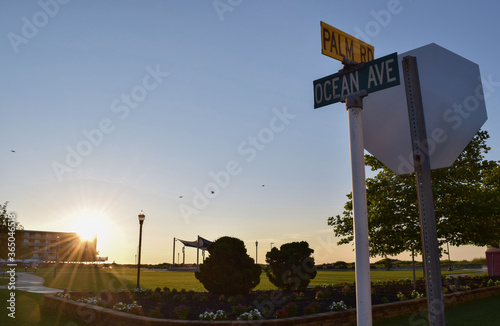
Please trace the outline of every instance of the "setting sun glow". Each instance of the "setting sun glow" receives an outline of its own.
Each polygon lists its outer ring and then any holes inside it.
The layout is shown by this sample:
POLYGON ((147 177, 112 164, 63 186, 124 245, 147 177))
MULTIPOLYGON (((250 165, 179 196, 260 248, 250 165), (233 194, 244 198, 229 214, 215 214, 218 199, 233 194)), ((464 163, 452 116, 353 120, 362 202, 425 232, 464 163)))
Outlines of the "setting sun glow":
POLYGON ((103 225, 101 217, 95 216, 83 215, 77 218, 74 222, 72 226, 73 231, 78 233, 79 236, 82 241, 91 241, 99 235, 103 235, 103 225))

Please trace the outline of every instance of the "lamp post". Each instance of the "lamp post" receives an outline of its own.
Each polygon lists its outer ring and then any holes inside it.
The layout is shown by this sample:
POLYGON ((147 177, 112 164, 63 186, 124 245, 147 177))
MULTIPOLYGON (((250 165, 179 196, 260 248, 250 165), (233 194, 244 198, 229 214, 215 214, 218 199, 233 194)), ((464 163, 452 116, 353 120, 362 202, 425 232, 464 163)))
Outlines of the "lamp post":
POLYGON ((257 265, 258 251, 258 241, 255 242, 256 246, 256 257, 255 262, 257 265))
POLYGON ((137 277, 137 284, 136 288, 140 289, 140 270, 141 252, 142 232, 142 228, 144 220, 145 220, 145 216, 142 210, 138 216, 140 228, 139 235, 139 243, 138 258, 137 277))
POLYGON ((54 275, 54 279, 56 276, 57 272, 58 256, 59 237, 58 235, 56 238, 56 257, 55 262, 54 275))

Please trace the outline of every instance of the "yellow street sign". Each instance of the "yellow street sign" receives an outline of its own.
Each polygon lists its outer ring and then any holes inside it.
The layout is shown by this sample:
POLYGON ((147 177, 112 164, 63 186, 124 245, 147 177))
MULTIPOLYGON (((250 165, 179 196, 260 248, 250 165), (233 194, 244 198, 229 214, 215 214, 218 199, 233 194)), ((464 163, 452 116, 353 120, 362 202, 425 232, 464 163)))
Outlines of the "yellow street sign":
POLYGON ((359 63, 366 62, 374 60, 374 47, 356 38, 333 27, 321 21, 322 52, 325 55, 341 61, 346 58, 359 63))

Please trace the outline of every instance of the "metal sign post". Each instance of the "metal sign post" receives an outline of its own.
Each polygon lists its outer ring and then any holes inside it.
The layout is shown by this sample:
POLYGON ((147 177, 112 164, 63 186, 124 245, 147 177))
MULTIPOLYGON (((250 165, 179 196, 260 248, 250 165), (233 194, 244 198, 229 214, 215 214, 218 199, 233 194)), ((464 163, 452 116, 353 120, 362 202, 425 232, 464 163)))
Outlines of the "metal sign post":
POLYGON ((352 195, 354 222, 355 260, 356 303, 357 313, 357 324, 367 326, 372 325, 371 294, 368 227, 366 189, 363 134, 362 117, 363 97, 368 96, 366 91, 351 94, 342 100, 346 105, 349 115, 350 150, 351 156, 352 184, 352 195))
POLYGON ((338 102, 345 102, 349 115, 349 125, 352 179, 352 197, 354 224, 356 297, 357 325, 372 326, 371 284, 370 277, 369 246, 365 169, 364 152, 364 143, 362 117, 363 99, 370 93, 395 86, 400 85, 400 78, 397 52, 373 61, 373 47, 321 21, 322 33, 322 53, 331 57, 342 61, 344 68, 337 73, 324 77, 313 82, 314 98, 314 109, 338 102))
POLYGON ((420 218, 421 234, 424 257, 424 269, 426 285, 429 321, 429 325, 434 326, 444 326, 445 324, 439 255, 432 189, 430 170, 430 162, 428 153, 425 147, 427 140, 421 92, 416 57, 408 56, 403 58, 403 75, 405 80, 405 84, 414 162, 420 218))

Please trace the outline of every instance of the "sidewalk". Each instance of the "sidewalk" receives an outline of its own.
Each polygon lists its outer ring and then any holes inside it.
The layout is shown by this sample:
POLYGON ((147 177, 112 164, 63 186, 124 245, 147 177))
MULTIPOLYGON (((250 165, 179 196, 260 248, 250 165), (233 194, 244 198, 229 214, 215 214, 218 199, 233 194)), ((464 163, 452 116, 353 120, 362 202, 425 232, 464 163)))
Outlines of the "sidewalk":
MULTIPOLYGON (((16 281, 15 288, 16 290, 20 290, 35 293, 52 293, 63 292, 63 290, 61 289, 50 288, 43 286, 44 280, 43 278, 35 275, 23 272, 17 272, 16 274, 18 277, 16 281)), ((0 289, 7 289, 9 285, 0 286, 0 289)))

